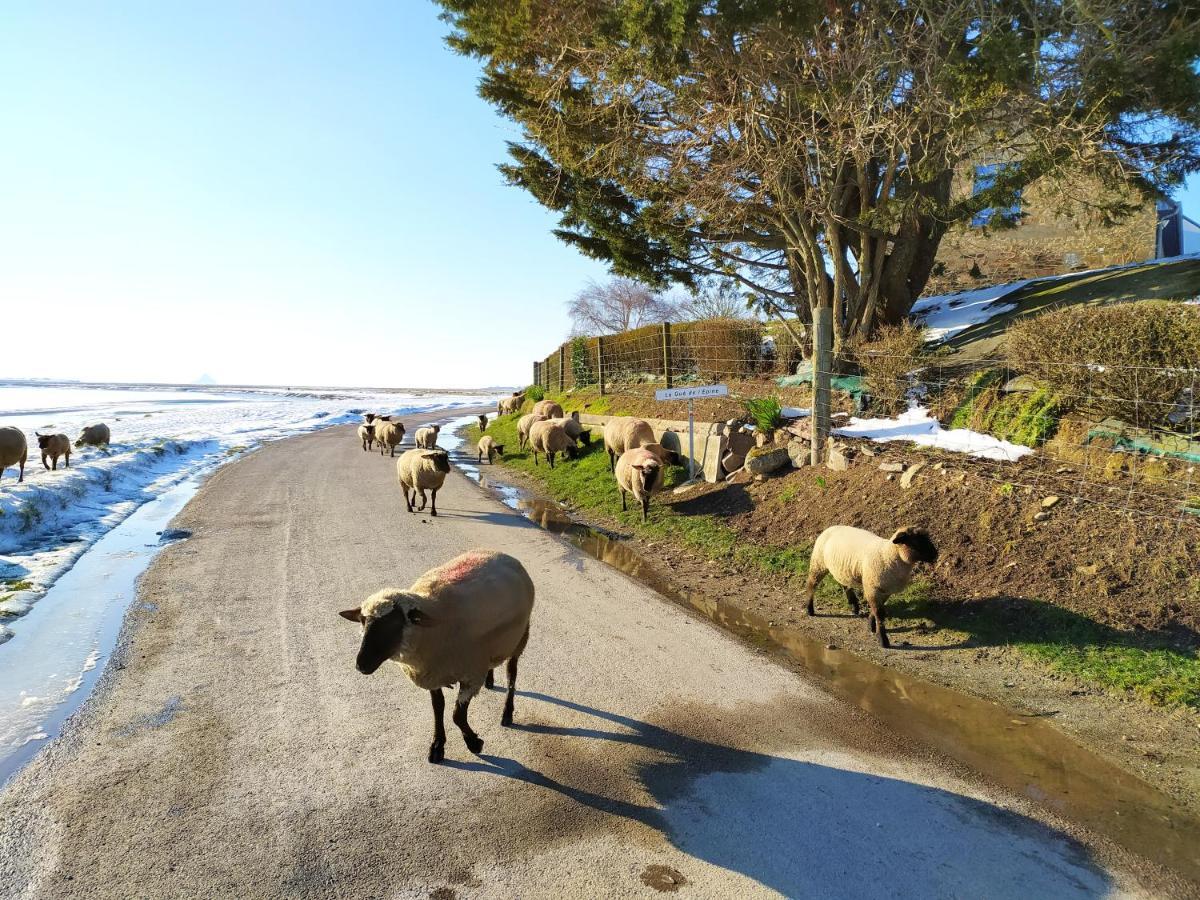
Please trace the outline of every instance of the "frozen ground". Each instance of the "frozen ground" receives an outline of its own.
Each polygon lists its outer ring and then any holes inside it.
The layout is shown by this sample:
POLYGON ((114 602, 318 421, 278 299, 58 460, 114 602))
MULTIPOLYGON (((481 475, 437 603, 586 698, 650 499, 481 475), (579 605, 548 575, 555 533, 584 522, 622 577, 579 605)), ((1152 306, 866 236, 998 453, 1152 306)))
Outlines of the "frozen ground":
POLYGON ((364 409, 411 417, 410 430, 425 409, 486 404, 490 397, 344 390, 228 389, 166 389, 142 386, 29 385, 0 382, 0 424, 22 428, 31 446, 24 484, 17 484, 17 470, 9 467, 0 479, 0 644, 11 635, 11 626, 85 550, 144 503, 192 476, 273 439, 357 420, 364 409), (113 442, 109 449, 83 448, 73 451, 70 469, 43 470, 33 433, 65 433, 74 440, 83 425, 99 421, 110 424, 113 442))
POLYGON ((944 429, 936 419, 930 417, 928 409, 921 406, 914 406, 896 418, 849 419, 849 424, 834 429, 834 433, 843 436, 869 439, 878 442, 906 440, 922 446, 928 446, 988 459, 1013 461, 1031 452, 1030 448, 1001 440, 995 437, 966 429, 944 429))

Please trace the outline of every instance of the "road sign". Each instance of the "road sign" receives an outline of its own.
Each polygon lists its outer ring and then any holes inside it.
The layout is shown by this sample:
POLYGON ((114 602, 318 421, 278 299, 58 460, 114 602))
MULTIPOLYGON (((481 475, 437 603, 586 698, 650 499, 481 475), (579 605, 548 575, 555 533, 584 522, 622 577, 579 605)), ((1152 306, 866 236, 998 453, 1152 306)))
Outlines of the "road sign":
POLYGON ((656 390, 656 400, 661 401, 680 400, 685 399, 689 400, 703 398, 727 396, 729 392, 727 386, 722 384, 656 390))

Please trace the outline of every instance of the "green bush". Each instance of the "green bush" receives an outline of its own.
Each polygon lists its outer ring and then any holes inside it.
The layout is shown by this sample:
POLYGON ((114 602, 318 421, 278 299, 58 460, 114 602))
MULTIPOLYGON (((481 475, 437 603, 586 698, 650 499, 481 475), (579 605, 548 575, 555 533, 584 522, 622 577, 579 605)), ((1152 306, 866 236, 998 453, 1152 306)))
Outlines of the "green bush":
POLYGON ((1200 388, 1200 308, 1169 301, 1145 301, 1105 306, 1075 306, 1019 321, 1011 327, 1006 340, 1009 365, 1042 383, 1068 408, 1080 410, 1097 417, 1115 417, 1137 427, 1161 427, 1173 424, 1189 430, 1197 425, 1195 411, 1172 423, 1169 419, 1188 389, 1200 388))
POLYGON ((571 358, 571 370, 574 387, 581 387, 593 384, 596 379, 592 363, 593 355, 589 340, 581 336, 577 336, 571 340, 570 346, 571 358))
POLYGON ((759 431, 766 433, 783 426, 782 406, 776 397, 768 397, 764 398, 753 398, 745 401, 745 406, 750 417, 759 431))
POLYGON ((545 397, 545 392, 540 385, 532 384, 525 388, 526 401, 530 403, 535 403, 540 401, 545 397))
POLYGON ((863 386, 871 396, 875 409, 886 415, 894 415, 906 410, 908 406, 909 375, 924 364, 927 356, 924 330, 908 322, 899 325, 882 327, 873 340, 861 343, 852 348, 853 357, 862 371, 863 386))

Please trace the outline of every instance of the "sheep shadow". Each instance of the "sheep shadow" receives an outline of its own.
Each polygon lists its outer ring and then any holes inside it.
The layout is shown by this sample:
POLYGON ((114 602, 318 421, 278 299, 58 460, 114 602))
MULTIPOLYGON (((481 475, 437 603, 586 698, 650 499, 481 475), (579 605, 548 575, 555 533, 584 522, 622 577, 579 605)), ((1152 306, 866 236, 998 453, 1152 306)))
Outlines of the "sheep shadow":
POLYGON ((1073 839, 1029 818, 976 799, 913 782, 721 745, 642 721, 541 693, 521 691, 520 696, 600 721, 594 725, 566 726, 519 722, 514 728, 530 735, 624 745, 635 751, 634 776, 653 802, 644 804, 608 796, 592 788, 621 765, 608 755, 581 754, 579 759, 594 759, 606 772, 572 771, 572 784, 508 758, 485 753, 472 762, 446 761, 444 765, 466 772, 499 776, 555 792, 589 808, 637 822, 662 834, 676 849, 706 863, 735 872, 789 897, 973 896, 1025 898, 1032 887, 1043 896, 1090 897, 1108 894, 1111 882, 1073 839))

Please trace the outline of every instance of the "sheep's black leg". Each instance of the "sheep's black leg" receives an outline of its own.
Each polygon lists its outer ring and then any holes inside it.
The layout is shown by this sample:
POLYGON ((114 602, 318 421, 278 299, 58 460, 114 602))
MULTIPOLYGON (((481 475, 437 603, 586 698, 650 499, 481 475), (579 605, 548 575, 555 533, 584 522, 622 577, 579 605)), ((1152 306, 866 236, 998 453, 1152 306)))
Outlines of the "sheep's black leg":
POLYGON ((459 727, 467 747, 473 754, 479 754, 482 750, 484 742, 471 728, 468 721, 468 715, 469 703, 478 689, 477 687, 470 687, 465 683, 461 683, 452 718, 455 725, 459 727))
POLYGON ((622 511, 627 511, 627 503, 625 491, 619 487, 619 492, 621 497, 622 507, 622 511))
POLYGON ((485 677, 485 687, 489 689, 493 689, 495 685, 494 670, 489 669, 485 677))
POLYGON ((407 509, 411 514, 415 511, 414 507, 415 491, 412 491, 410 497, 410 491, 408 487, 404 485, 403 490, 407 509))
POLYGON ((437 489, 433 489, 431 492, 431 515, 435 517, 437 516, 436 503, 436 499, 437 489))
POLYGON ((554 452, 548 452, 547 456, 550 468, 553 469, 555 464, 554 459, 555 461, 555 456, 554 452))
POLYGON ((615 453, 609 449, 608 454, 610 462, 610 472, 615 472, 615 453))
POLYGON ((825 574, 825 570, 821 565, 810 563, 810 568, 806 584, 806 592, 807 604, 806 609, 807 615, 811 616, 815 615, 814 601, 816 588, 825 574))
POLYGON ((511 727, 513 723, 515 689, 518 667, 519 654, 515 654, 508 660, 506 669, 508 685, 501 722, 502 726, 511 727))
POLYGON ((441 762, 444 758, 444 748, 446 740, 444 725, 444 713, 445 701, 443 692, 441 688, 430 691, 434 716, 434 739, 429 750, 428 760, 432 763, 441 762))
POLYGON ((43 465, 46 470, 50 470, 50 466, 47 460, 47 456, 44 452, 41 457, 43 465))
POLYGON ((643 524, 647 523, 648 517, 649 496, 647 496, 642 498, 641 502, 642 508, 642 512, 643 524))
POLYGON ((860 612, 860 606, 858 597, 852 588, 848 587, 844 587, 844 590, 847 601, 851 607, 854 615, 858 616, 860 612))
POLYGON ((874 604, 875 610, 875 616, 877 627, 877 634, 880 646, 885 649, 890 647, 890 640, 887 634, 884 623, 885 615, 885 601, 881 600, 874 604))

